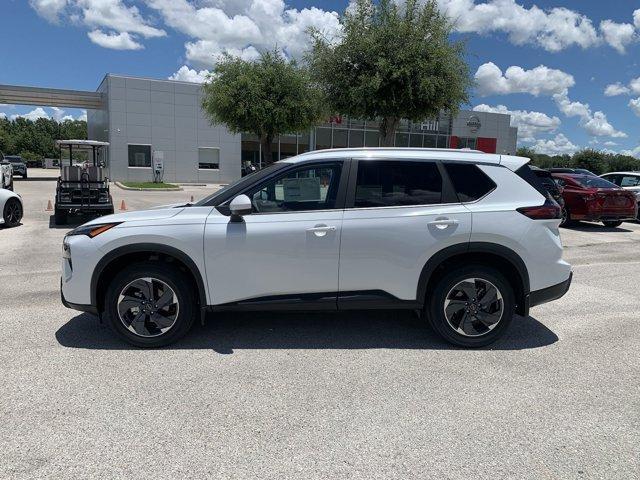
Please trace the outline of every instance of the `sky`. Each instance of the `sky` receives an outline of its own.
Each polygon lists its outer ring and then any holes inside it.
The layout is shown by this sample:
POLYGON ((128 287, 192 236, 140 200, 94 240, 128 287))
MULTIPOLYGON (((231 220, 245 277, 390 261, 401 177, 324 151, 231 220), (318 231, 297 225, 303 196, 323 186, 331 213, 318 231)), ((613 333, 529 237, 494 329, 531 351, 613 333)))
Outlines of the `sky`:
MULTIPOLYGON (((476 83, 470 103, 462 108, 511 113, 513 126, 519 126, 519 146, 529 146, 542 153, 563 154, 587 147, 640 156, 640 0, 615 0, 607 2, 586 0, 438 0, 439 7, 455 24, 454 38, 466 40, 467 60, 476 83)), ((224 51, 251 60, 262 50, 277 46, 289 57, 300 58, 308 47, 307 27, 314 26, 332 36, 340 34, 339 16, 349 4, 344 0, 0 0, 0 84, 22 85, 95 90, 106 73, 200 82, 224 51)), ((0 105, 0 116, 82 118, 86 113, 75 109, 0 105)))

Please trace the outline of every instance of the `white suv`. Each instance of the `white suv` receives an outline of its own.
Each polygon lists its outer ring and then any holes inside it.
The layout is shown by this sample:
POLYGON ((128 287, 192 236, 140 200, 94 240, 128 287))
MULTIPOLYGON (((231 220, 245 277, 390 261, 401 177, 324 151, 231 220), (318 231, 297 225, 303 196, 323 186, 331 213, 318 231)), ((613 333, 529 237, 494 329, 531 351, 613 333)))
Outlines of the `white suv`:
POLYGON ((434 149, 368 149, 319 150, 280 161, 196 203, 101 217, 70 232, 63 241, 62 301, 68 307, 102 315, 122 338, 142 348, 170 344, 187 333, 196 318, 208 311, 235 310, 308 310, 409 309, 421 311, 440 336, 457 345, 476 348, 493 342, 507 330, 514 314, 528 315, 529 307, 561 297, 570 288, 571 266, 563 261, 559 230, 560 210, 529 169, 526 158, 469 151, 434 149))

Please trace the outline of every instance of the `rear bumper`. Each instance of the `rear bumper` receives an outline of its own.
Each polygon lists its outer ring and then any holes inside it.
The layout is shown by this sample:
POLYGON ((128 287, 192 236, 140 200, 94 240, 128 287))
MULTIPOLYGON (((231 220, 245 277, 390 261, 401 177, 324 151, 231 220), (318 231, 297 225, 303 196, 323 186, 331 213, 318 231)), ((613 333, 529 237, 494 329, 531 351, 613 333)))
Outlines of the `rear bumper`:
POLYGON ((573 272, 571 272, 568 279, 560 283, 540 290, 532 291, 529 296, 529 307, 533 307, 542 304, 558 299, 565 295, 569 289, 572 281, 573 272))

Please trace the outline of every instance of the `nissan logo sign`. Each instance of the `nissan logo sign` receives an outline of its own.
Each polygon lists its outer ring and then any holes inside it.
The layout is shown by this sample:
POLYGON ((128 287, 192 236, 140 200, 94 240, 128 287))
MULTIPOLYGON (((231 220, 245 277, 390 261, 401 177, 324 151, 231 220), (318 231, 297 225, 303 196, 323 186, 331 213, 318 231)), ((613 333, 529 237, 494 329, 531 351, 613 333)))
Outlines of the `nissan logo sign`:
POLYGON ((476 132, 480 129, 481 125, 480 118, 474 115, 469 117, 467 121, 467 125, 472 133, 476 132))

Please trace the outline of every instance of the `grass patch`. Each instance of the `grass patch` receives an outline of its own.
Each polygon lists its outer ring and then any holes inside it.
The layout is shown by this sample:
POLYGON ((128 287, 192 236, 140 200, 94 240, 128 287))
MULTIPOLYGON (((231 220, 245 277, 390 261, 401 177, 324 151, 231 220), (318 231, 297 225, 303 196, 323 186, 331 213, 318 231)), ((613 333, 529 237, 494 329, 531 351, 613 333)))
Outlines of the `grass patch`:
POLYGON ((159 188, 173 188, 177 189, 180 187, 177 185, 168 183, 140 182, 120 182, 125 186, 131 188, 146 188, 150 189, 159 188))

